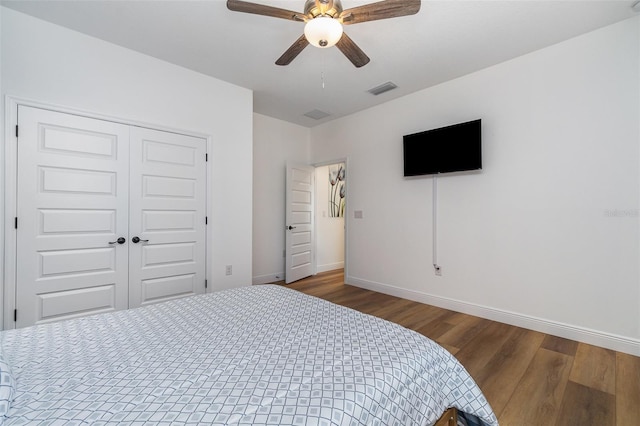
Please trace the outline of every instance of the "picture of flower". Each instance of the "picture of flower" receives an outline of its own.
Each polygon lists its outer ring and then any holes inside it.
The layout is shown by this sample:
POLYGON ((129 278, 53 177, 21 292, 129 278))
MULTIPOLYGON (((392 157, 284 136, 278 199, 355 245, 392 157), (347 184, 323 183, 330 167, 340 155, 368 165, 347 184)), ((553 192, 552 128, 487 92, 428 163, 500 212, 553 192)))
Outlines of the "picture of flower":
POLYGON ((346 172, 344 163, 341 163, 329 166, 329 217, 344 217, 346 188, 345 187, 345 178, 346 172))

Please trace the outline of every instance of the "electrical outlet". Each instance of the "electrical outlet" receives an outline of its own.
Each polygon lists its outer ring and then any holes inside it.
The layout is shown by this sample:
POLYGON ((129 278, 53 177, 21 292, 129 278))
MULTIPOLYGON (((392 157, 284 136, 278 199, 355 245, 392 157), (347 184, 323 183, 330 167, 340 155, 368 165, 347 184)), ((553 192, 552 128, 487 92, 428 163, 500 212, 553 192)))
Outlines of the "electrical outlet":
POLYGON ((232 265, 226 265, 225 274, 228 275, 232 275, 232 265))
POLYGON ((434 271, 436 276, 442 276, 442 271, 440 266, 436 265, 434 265, 434 271))

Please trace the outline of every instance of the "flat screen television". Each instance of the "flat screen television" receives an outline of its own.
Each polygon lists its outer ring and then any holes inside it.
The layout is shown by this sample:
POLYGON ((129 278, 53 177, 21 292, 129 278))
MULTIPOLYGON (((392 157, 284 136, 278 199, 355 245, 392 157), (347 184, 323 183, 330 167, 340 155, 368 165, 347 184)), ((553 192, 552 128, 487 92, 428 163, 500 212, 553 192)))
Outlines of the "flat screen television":
POLYGON ((475 170, 480 170, 482 166, 481 143, 481 119, 403 136, 404 166, 404 177, 475 170))

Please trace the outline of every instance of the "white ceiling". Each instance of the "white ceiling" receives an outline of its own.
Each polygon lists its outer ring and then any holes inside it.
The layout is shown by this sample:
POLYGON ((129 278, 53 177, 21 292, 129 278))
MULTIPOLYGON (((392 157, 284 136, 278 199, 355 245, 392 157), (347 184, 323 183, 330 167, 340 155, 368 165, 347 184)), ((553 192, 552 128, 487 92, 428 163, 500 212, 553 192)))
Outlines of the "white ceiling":
MULTIPOLYGON (((86 0, 64 1, 2 1, 3 5, 22 12, 249 89, 254 90, 254 112, 310 127, 455 78, 636 15, 631 6, 637 0, 527 1, 521 0, 499 1, 424 1, 417 15, 345 26, 345 30, 372 60, 367 66, 357 69, 336 48, 320 49, 309 46, 287 67, 278 66, 273 63, 302 33, 304 24, 275 18, 231 12, 223 0, 187 1, 106 1, 86 0), (399 88, 375 97, 366 90, 392 80, 399 88), (318 109, 332 115, 321 120, 314 120, 302 114, 318 109)), ((254 2, 302 12, 305 0, 257 0, 254 2)), ((342 0, 344 9, 373 2, 342 0)))

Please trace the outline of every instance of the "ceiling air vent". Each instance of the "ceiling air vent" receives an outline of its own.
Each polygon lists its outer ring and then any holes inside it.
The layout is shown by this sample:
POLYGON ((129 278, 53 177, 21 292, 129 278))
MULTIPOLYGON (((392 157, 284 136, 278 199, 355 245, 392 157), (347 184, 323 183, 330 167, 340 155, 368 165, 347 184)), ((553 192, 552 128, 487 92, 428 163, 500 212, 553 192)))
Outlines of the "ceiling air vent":
POLYGON ((303 115, 306 116, 315 120, 319 120, 329 116, 332 114, 316 109, 313 110, 308 112, 303 115))
POLYGON ((398 86, 392 82, 390 81, 368 90, 368 92, 376 96, 386 92, 397 88, 398 86))

